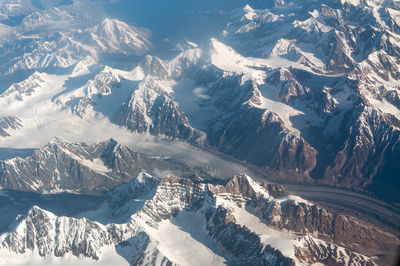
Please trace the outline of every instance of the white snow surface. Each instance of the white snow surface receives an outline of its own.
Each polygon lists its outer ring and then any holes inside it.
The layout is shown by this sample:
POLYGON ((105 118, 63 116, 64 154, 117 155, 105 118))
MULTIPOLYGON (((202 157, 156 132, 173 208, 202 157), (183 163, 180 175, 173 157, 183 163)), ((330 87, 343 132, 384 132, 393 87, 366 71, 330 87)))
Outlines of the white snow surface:
POLYGON ((204 214, 196 212, 180 211, 178 215, 170 220, 163 220, 156 229, 145 224, 143 224, 145 230, 158 244, 158 248, 167 258, 180 265, 222 265, 226 264, 225 259, 215 253, 226 253, 222 247, 214 240, 208 236, 206 229, 206 223, 204 214))
POLYGON ((4 250, 0 251, 0 266, 43 266, 50 265, 65 266, 76 265, 99 266, 107 266, 111 265, 118 266, 129 266, 128 261, 115 252, 115 248, 111 246, 107 246, 102 248, 101 249, 102 257, 97 261, 83 256, 77 257, 71 254, 67 254, 62 257, 57 257, 53 255, 44 258, 38 255, 35 251, 22 254, 18 254, 10 252, 4 250))

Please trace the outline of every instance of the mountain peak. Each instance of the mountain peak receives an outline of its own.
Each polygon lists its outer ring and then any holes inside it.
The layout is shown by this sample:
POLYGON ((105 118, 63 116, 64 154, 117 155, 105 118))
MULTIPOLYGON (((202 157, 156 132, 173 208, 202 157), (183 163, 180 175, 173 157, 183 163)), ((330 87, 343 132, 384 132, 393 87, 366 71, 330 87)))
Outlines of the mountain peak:
POLYGON ((105 27, 110 27, 114 25, 125 25, 127 24, 123 22, 116 19, 108 18, 106 18, 102 20, 101 25, 103 25, 105 27))
POLYGON ((53 138, 54 139, 50 141, 49 144, 54 144, 64 146, 66 144, 72 144, 72 143, 60 136, 57 136, 53 138))
POLYGON ((134 31, 136 28, 116 19, 105 18, 104 20, 100 22, 99 26, 97 28, 97 32, 103 34, 103 37, 114 38, 118 37, 118 35, 124 32, 127 32, 134 31))
POLYGON ((150 49, 152 45, 149 40, 150 36, 150 31, 144 28, 140 28, 126 24, 125 22, 120 21, 116 19, 112 19, 106 18, 101 23, 89 30, 91 33, 91 37, 98 46, 103 49, 104 52, 111 53, 120 53, 128 55, 131 54, 142 55, 150 49))
MULTIPOLYGON (((55 218, 55 215, 52 213, 48 211, 43 209, 36 205, 34 205, 28 210, 27 215, 30 219, 32 219, 38 216, 53 218, 55 218)), ((41 217, 40 219, 42 219, 41 217)))
MULTIPOLYGON (((351 248, 371 238, 376 239, 375 246, 396 243, 397 239, 391 235, 375 229, 351 217, 329 212, 318 206, 301 205, 291 202, 280 204, 277 200, 254 196, 254 180, 245 174, 239 174, 232 177, 225 186, 215 185, 208 183, 200 184, 192 182, 188 179, 167 175, 161 183, 145 173, 140 173, 134 180, 112 189, 110 193, 113 212, 119 215, 131 216, 127 223, 118 224, 110 223, 103 225, 86 218, 59 217, 36 206, 32 207, 25 218, 16 222, 15 230, 5 234, 0 239, 0 248, 2 252, 8 250, 21 254, 33 250, 43 257, 55 256, 59 257, 70 253, 77 257, 81 255, 96 260, 101 260, 105 257, 103 246, 118 250, 134 251, 133 253, 137 260, 146 256, 158 256, 158 249, 163 250, 162 256, 176 263, 183 263, 194 254, 190 252, 181 253, 178 258, 175 254, 176 250, 192 250, 196 246, 196 252, 217 258, 214 249, 205 253, 203 245, 192 246, 193 243, 199 243, 194 236, 201 236, 205 241, 231 253, 229 260, 265 264, 280 262, 284 265, 292 265, 293 260, 298 260, 305 264, 330 261, 343 261, 372 263, 375 258, 354 253, 351 248), (174 252, 167 247, 173 242, 174 252), (349 234, 353 230, 361 234, 349 234), (238 193, 244 193, 242 197, 237 197, 238 193)), ((270 187, 278 196, 282 194, 282 189, 270 187)))

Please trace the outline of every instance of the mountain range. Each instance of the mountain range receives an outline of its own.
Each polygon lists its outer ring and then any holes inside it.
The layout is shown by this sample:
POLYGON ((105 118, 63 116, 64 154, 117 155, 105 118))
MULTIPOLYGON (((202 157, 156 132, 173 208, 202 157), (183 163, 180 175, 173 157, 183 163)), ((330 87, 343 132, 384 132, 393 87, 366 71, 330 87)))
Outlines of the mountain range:
POLYGON ((83 195, 102 199, 103 204, 81 215, 29 204, 29 209, 17 216, 11 211, 4 216, 14 220, 0 238, 0 264, 24 264, 27 253, 35 263, 108 263, 115 260, 122 265, 190 265, 194 264, 265 265, 385 265, 394 258, 398 244, 398 223, 388 230, 370 221, 300 198, 280 184, 334 188, 359 193, 387 203, 394 214, 399 208, 400 113, 400 2, 379 0, 317 0, 233 1, 224 5, 210 1, 189 4, 174 0, 162 15, 150 16, 161 3, 155 0, 137 6, 129 1, 86 0, 13 0, 0 2, 0 154, 0 201, 12 202, 12 192, 27 195, 83 195), (135 15, 126 20, 126 11, 130 8, 135 15), (162 30, 165 26, 176 23, 176 29, 162 30))
MULTIPOLYGON (((5 258, 14 253, 54 260, 67 254, 74 256, 74 263, 91 259, 101 262, 105 256, 116 256, 116 252, 125 259, 125 265, 221 264, 240 265, 249 263, 259 265, 309 265, 313 263, 357 265, 375 265, 376 258, 374 252, 392 246, 398 239, 354 218, 326 211, 319 206, 288 193, 284 187, 278 185, 258 184, 246 175, 235 176, 221 184, 205 181, 198 176, 190 178, 180 178, 170 175, 165 176, 161 181, 145 173, 140 173, 135 179, 110 190, 107 195, 108 208, 112 210, 109 216, 126 217, 126 223, 116 223, 104 224, 84 218, 59 217, 34 205, 25 216, 20 216, 12 226, 13 230, 3 235, 0 241, 0 254, 5 258)), ((24 258, 14 254, 17 261, 24 258)))

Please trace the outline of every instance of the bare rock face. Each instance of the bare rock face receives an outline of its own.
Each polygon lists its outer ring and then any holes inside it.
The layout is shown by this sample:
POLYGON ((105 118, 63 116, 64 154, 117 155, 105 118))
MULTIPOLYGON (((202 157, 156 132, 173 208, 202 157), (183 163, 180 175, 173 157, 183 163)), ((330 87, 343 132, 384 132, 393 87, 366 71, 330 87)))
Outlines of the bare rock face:
POLYGON ((162 135, 173 138, 179 138, 194 142, 201 137, 201 132, 191 127, 186 115, 172 99, 160 84, 155 80, 150 78, 144 82, 139 87, 131 96, 130 100, 123 105, 114 117, 114 121, 134 132, 145 133, 147 132, 154 135, 162 135))
MULTIPOLYGON (((329 184, 342 186, 348 188, 367 188, 382 196, 384 188, 390 189, 393 186, 398 187, 399 184, 397 179, 391 178, 398 168, 391 158, 398 158, 399 147, 398 142, 400 136, 400 132, 391 126, 399 123, 398 119, 388 114, 383 114, 374 110, 369 107, 358 108, 359 112, 353 112, 346 125, 346 130, 342 132, 342 137, 345 141, 339 148, 332 162, 326 169, 324 175, 325 182, 329 184)), ((386 197, 393 199, 393 196, 387 195, 386 197)))
POLYGON ((281 217, 279 221, 275 219, 273 223, 276 228, 285 229, 297 232, 317 232, 322 236, 327 236, 327 240, 350 247, 361 252, 376 250, 384 250, 386 243, 391 242, 396 240, 390 235, 378 230, 374 226, 367 224, 348 216, 328 212, 322 208, 316 205, 310 205, 303 203, 297 204, 288 204, 275 209, 271 208, 272 211, 265 217, 273 217, 277 214, 273 210, 278 210, 281 217))
POLYGON ((219 207, 219 208, 206 214, 207 226, 210 235, 218 240, 225 249, 232 253, 236 257, 235 264, 269 265, 289 265, 294 266, 295 264, 293 260, 282 255, 280 251, 269 246, 263 246, 258 236, 246 228, 236 224, 232 217, 226 209, 219 207))
POLYGON ((281 69, 275 71, 271 71, 266 81, 269 84, 275 87, 279 90, 278 95, 282 102, 286 103, 286 104, 294 102, 298 98, 303 99, 307 96, 309 88, 303 86, 294 76, 290 69, 281 68, 281 69))
POLYGON ((214 87, 210 90, 209 94, 212 100, 208 101, 207 105, 213 105, 209 107, 218 110, 219 115, 215 120, 211 120, 209 127, 206 130, 209 145, 216 148, 225 153, 260 167, 271 169, 278 171, 282 170, 303 172, 306 176, 316 166, 316 156, 317 152, 304 138, 299 135, 297 131, 287 125, 278 114, 270 110, 260 108, 262 97, 257 87, 249 83, 240 84, 236 77, 229 80, 221 79, 215 82, 214 87), (223 117, 223 120, 218 117, 223 117))
POLYGON ((374 254, 374 252, 381 252, 398 241, 398 239, 392 235, 382 231, 375 226, 361 221, 349 216, 331 212, 315 204, 305 201, 301 201, 300 198, 292 197, 283 186, 270 184, 262 186, 262 189, 268 193, 268 198, 257 193, 253 183, 244 175, 234 177, 217 193, 226 193, 224 189, 228 189, 232 195, 241 195, 248 200, 245 204, 256 213, 260 216, 262 220, 270 226, 279 230, 287 230, 301 234, 317 235, 322 239, 339 245, 343 245, 359 252, 369 254, 374 254), (244 189, 239 190, 237 189, 239 182, 244 189))
POLYGON ((336 245, 323 243, 311 237, 305 237, 301 239, 303 246, 295 248, 296 256, 299 260, 301 262, 305 264, 311 264, 317 261, 326 265, 366 265, 371 266, 377 264, 374 262, 369 260, 363 255, 351 252, 336 245))
POLYGON ((385 97, 386 100, 391 103, 398 108, 400 108, 400 94, 398 90, 391 90, 386 92, 385 97))
POLYGON ((246 178, 242 175, 238 175, 240 176, 233 176, 221 189, 218 193, 228 193, 234 195, 239 195, 243 196, 247 198, 252 198, 256 196, 256 194, 253 188, 246 178))
POLYGON ((264 111, 254 108, 250 108, 230 120, 227 125, 220 133, 218 145, 221 151, 234 156, 240 159, 248 161, 260 167, 266 167, 279 170, 282 169, 297 171, 296 170, 307 173, 311 171, 315 166, 316 162, 316 152, 314 148, 302 138, 295 133, 288 131, 278 117, 272 112, 264 111))
MULTIPOLYGON (((374 252, 381 252, 398 241, 395 237, 378 229, 372 225, 361 221, 349 216, 331 212, 313 203, 297 201, 288 194, 275 193, 274 196, 269 194, 272 198, 268 199, 264 198, 254 198, 245 205, 254 210, 255 213, 259 214, 263 221, 272 227, 280 230, 284 229, 302 234, 309 234, 313 236, 317 235, 322 239, 329 242, 345 246, 362 253, 369 254, 374 254, 374 252), (279 200, 284 198, 285 201, 279 200)), ((277 185, 269 185, 275 187, 274 191, 285 191, 284 187, 277 185)))
POLYGON ((289 193, 286 189, 286 188, 280 185, 274 184, 263 184, 263 188, 267 190, 269 194, 270 195, 275 198, 281 198, 289 195, 289 193))

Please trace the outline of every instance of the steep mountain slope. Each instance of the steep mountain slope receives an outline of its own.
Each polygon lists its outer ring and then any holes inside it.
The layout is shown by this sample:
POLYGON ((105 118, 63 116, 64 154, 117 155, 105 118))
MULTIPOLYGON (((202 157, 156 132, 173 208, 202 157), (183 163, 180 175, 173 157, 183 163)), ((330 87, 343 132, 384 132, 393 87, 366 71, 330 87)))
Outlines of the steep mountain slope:
POLYGON ((9 117, 4 117, 0 118, 0 136, 4 137, 11 136, 10 134, 11 132, 9 131, 17 130, 23 126, 19 123, 21 122, 17 117, 11 116, 7 116, 9 117))
POLYGON ((1 254, 8 254, 37 254, 43 257, 60 257, 66 254, 91 258, 100 262, 104 259, 104 251, 109 247, 116 247, 116 252, 131 265, 165 264, 167 262, 180 265, 210 263, 217 265, 224 264, 235 265, 245 263, 275 265, 308 265, 312 263, 334 263, 346 265, 375 265, 377 259, 370 253, 398 242, 396 238, 354 218, 329 212, 314 204, 292 195, 279 185, 259 185, 246 175, 235 176, 222 185, 217 185, 203 181, 198 177, 189 179, 167 176, 161 180, 157 180, 143 173, 130 182, 111 191, 114 215, 119 215, 119 208, 126 210, 127 205, 132 205, 147 190, 155 190, 152 195, 137 212, 131 213, 127 223, 103 225, 85 218, 78 219, 58 216, 34 206, 26 216, 19 218, 12 232, 1 235, 1 254), (354 249, 370 256, 362 255, 353 251, 354 249), (355 231, 360 232, 356 234, 348 233, 355 231), (370 245, 372 238, 374 246, 370 245))
MULTIPOLYGON (((13 147, 22 142, 35 146, 42 145, 57 135, 80 141, 88 141, 81 132, 89 131, 93 124, 107 132, 103 138, 99 131, 91 133, 99 140, 115 135, 130 135, 125 131, 171 138, 176 138, 217 150, 259 167, 272 178, 298 183, 303 182, 321 183, 362 191, 368 190, 391 201, 397 201, 395 196, 399 187, 398 181, 394 176, 398 170, 400 113, 399 108, 399 73, 400 41, 398 20, 399 8, 396 3, 383 2, 317 1, 311 2, 297 0, 277 2, 267 9, 255 9, 248 5, 233 12, 222 35, 198 45, 189 41, 179 46, 181 52, 169 61, 148 55, 137 62, 130 55, 143 55, 150 49, 149 34, 146 30, 128 25, 118 20, 99 17, 98 21, 92 21, 83 29, 69 28, 50 31, 39 30, 38 37, 28 37, 26 28, 14 26, 26 39, 11 39, 3 45, 0 55, 4 58, 2 67, 7 90, 0 95, 1 115, 18 117, 23 128, 14 136, 0 141, 2 146, 13 147), (117 65, 105 54, 123 54, 117 65), (66 129, 61 135, 59 121, 68 121, 62 126, 66 129), (26 136, 36 135, 34 142, 26 136)), ((59 10, 72 16, 78 24, 85 21, 73 5, 59 10)), ((52 7, 38 11, 45 22, 60 15, 52 7)))
POLYGON ((31 191, 45 193, 69 192, 80 193, 99 193, 120 183, 129 181, 139 173, 144 170, 154 174, 166 171, 171 171, 184 174, 194 170, 183 164, 166 158, 154 157, 136 152, 124 146, 119 144, 113 139, 103 142, 89 145, 81 143, 71 143, 58 137, 41 148, 36 150, 26 158, 21 158, 17 157, 0 162, 0 185, 1 189, 6 189, 24 191, 31 191))
MULTIPOLYGON (((399 37, 392 25, 397 15, 390 11, 399 7, 394 4, 386 3, 357 5, 350 2, 338 3, 321 3, 317 1, 311 5, 303 5, 300 0, 290 7, 290 1, 271 9, 256 10, 248 6, 236 14, 233 21, 223 33, 227 42, 243 55, 264 58, 265 65, 278 69, 265 72, 262 84, 261 95, 269 99, 275 99, 302 112, 296 117, 291 117, 290 122, 300 131, 300 135, 315 149, 315 153, 304 153, 306 158, 316 158, 316 164, 311 166, 311 176, 322 182, 352 188, 368 187, 376 192, 380 189, 387 189, 394 186, 398 189, 399 185, 394 176, 396 166, 391 162, 391 158, 398 158, 399 124, 399 111, 395 100, 399 85, 397 62, 399 46, 399 37), (357 17, 363 17, 364 21, 353 21, 357 17), (291 11, 298 15, 290 16, 291 11), (381 171, 387 175, 382 178, 381 171), (276 33, 276 27, 282 29, 276 33), (302 8, 301 12, 293 11, 302 8)), ((232 62, 220 65, 225 71, 233 71, 225 66, 232 66, 232 62)), ((287 111, 279 113, 284 116, 287 111)), ((246 61, 245 66, 251 65, 246 61)))
POLYGON ((96 25, 82 30, 74 29, 63 31, 56 31, 39 39, 26 37, 22 44, 20 40, 16 40, 6 44, 2 49, 1 57, 4 59, 12 57, 12 60, 5 65, 2 69, 7 76, 14 76, 23 73, 29 73, 33 70, 39 71, 48 70, 46 71, 65 70, 72 67, 81 61, 89 57, 93 61, 97 61, 101 60, 103 54, 141 55, 150 49, 149 34, 146 30, 131 26, 114 19, 105 19, 96 25), (12 48, 19 45, 23 46, 17 49, 12 48))
MULTIPOLYGON (((398 238, 356 218, 333 211, 289 193, 283 186, 269 183, 259 184, 241 172, 252 173, 257 180, 332 186, 368 193, 387 201, 384 211, 374 213, 373 222, 398 210, 390 204, 399 204, 400 117, 400 5, 398 1, 370 0, 286 0, 266 1, 250 0, 248 5, 240 1, 229 1, 229 6, 243 5, 232 11, 211 8, 212 4, 172 1, 161 17, 152 17, 155 25, 178 18, 177 5, 182 4, 187 20, 179 23, 179 27, 192 27, 190 20, 205 19, 202 31, 216 32, 218 26, 209 24, 227 25, 217 35, 209 34, 197 44, 178 33, 151 44, 151 30, 136 26, 141 17, 126 22, 122 21, 132 2, 119 12, 106 10, 125 1, 0 0, 0 151, 25 156, 0 161, 0 204, 5 213, 0 219, 2 231, 16 215, 15 220, 0 238, 0 265, 86 264, 93 265, 390 265, 400 244, 398 238), (59 205, 72 205, 81 200, 82 206, 56 207, 58 201, 72 199, 59 205)), ((386 224, 398 236, 397 216, 392 215, 386 224)), ((143 10, 143 16, 147 16, 155 10, 143 10)), ((364 206, 351 213, 364 212, 364 206)))

